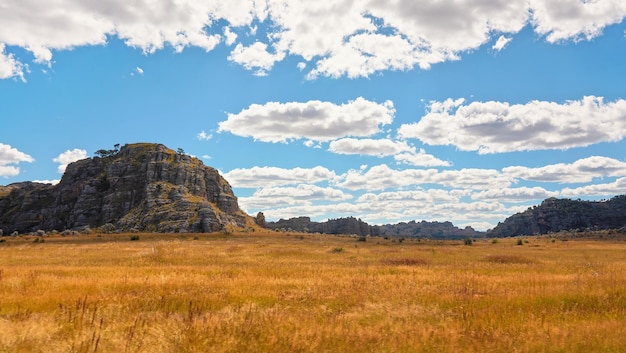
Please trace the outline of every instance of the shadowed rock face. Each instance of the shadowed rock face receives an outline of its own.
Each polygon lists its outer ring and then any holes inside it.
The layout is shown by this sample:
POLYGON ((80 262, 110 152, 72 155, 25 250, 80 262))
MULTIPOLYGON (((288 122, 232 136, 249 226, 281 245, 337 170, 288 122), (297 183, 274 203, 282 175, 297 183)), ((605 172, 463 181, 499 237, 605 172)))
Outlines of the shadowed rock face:
POLYGON ((108 223, 114 224, 119 230, 131 230, 167 232, 204 232, 217 231, 230 224, 244 228, 249 217, 240 210, 230 185, 215 169, 204 165, 200 160, 174 151, 161 144, 126 144, 114 155, 103 158, 96 157, 78 161, 69 165, 59 184, 53 185, 26 182, 0 187, 0 229, 4 229, 5 233, 14 231, 29 232, 39 229, 48 230, 60 230, 87 227, 95 228, 108 223))
POLYGON ((488 236, 501 237, 523 235, 543 234, 565 230, 578 230, 592 228, 602 229, 621 228, 626 226, 626 195, 620 195, 604 202, 549 198, 545 200, 538 206, 532 207, 523 212, 511 216, 488 233, 488 236))

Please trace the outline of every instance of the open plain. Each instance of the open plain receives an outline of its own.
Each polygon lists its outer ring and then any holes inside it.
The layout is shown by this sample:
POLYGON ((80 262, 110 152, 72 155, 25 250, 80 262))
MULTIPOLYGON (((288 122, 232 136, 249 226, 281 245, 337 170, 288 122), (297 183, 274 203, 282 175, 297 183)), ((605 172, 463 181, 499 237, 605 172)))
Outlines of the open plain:
POLYGON ((464 241, 405 240, 379 237, 360 238, 294 233, 255 233, 211 234, 130 234, 2 238, 0 245, 0 352, 591 352, 626 352, 626 242, 622 239, 560 239, 548 236, 464 241))

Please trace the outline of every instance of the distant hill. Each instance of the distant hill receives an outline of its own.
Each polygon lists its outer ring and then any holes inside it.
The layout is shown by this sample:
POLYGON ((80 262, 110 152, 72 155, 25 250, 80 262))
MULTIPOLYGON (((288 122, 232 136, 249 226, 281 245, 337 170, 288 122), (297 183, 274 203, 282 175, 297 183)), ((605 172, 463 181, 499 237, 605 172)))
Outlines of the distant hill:
POLYGON ((229 225, 243 227, 255 221, 241 210, 229 183, 213 168, 206 166, 198 159, 187 155, 181 150, 176 152, 160 144, 141 143, 125 145, 119 149, 98 151, 101 157, 88 158, 69 164, 59 184, 55 185, 26 182, 0 187, 0 227, 5 235, 15 231, 24 232, 75 229, 88 227, 95 228, 107 225, 108 229, 166 232, 207 232, 220 230, 229 225))
POLYGON ((525 211, 511 216, 487 233, 489 237, 503 237, 523 235, 543 234, 565 230, 592 229, 616 229, 626 226, 626 195, 621 195, 606 201, 588 201, 565 199, 549 198, 543 201, 540 205, 529 208, 525 211))
POLYGON ((301 232, 305 232, 331 234, 352 234, 362 236, 370 235, 375 236, 406 237, 412 237, 442 239, 459 239, 467 237, 484 237, 485 233, 475 231, 470 226, 463 229, 455 227, 451 222, 428 222, 424 221, 418 222, 413 221, 406 223, 390 224, 379 226, 376 225, 372 226, 361 220, 353 217, 334 219, 329 220, 325 222, 312 222, 309 217, 299 217, 286 220, 282 219, 276 222, 266 222, 266 228, 277 230, 281 229, 301 232))

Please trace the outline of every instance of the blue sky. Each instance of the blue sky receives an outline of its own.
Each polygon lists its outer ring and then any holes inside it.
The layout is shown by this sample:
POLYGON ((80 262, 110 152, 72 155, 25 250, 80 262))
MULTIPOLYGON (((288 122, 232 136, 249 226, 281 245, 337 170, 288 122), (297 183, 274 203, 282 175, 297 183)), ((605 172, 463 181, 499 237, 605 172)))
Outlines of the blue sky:
POLYGON ((484 230, 548 197, 600 200, 626 192, 626 89, 626 5, 622 0, 488 1, 336 1, 325 3, 277 0, 249 1, 99 1, 59 0, 52 5, 33 0, 3 0, 0 15, 0 185, 23 181, 59 182, 66 164, 118 143, 155 142, 182 149, 220 171, 233 186, 242 208, 252 215, 261 210, 269 220, 307 215, 316 220, 354 216, 376 225, 412 220, 447 221, 484 230))

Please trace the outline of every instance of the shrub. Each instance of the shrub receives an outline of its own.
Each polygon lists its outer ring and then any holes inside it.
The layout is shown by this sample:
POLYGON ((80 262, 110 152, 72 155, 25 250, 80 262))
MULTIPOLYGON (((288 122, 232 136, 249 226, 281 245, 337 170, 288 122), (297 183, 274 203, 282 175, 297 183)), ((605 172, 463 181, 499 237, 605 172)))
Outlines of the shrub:
POLYGON ((340 253, 344 251, 345 250, 341 247, 337 247, 333 249, 330 251, 333 253, 340 253))
POLYGON ((523 241, 521 238, 517 240, 517 245, 521 246, 522 244, 523 246, 523 241))
POLYGON ((139 240, 139 236, 137 235, 132 235, 130 238, 131 241, 135 241, 139 240))
POLYGON ((473 242, 471 238, 467 237, 465 238, 464 239, 464 245, 469 246, 471 246, 473 242))
POLYGON ((355 240, 358 242, 365 242, 367 241, 367 237, 365 236, 360 236, 355 240))

